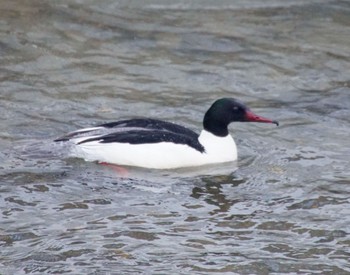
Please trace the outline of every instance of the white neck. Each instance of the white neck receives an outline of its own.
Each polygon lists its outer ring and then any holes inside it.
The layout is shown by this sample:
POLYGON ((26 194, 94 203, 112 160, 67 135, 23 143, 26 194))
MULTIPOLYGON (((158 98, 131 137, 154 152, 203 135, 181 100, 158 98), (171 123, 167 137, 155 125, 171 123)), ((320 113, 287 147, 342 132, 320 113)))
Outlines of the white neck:
POLYGON ((237 159, 237 148, 235 142, 230 134, 224 137, 220 137, 213 134, 203 129, 199 137, 199 142, 203 145, 205 149, 205 153, 209 158, 215 162, 220 162, 233 161, 237 159))

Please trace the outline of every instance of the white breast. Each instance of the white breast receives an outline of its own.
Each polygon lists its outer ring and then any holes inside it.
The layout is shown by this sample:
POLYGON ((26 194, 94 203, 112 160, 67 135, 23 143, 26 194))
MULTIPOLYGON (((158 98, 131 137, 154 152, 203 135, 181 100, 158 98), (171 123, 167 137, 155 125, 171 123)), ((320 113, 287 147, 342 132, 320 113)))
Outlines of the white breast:
POLYGON ((205 147, 206 153, 209 163, 218 163, 222 162, 235 161, 237 158, 237 148, 234 140, 230 134, 225 137, 220 137, 216 136, 205 130, 202 130, 201 135, 200 133, 199 139, 200 143, 205 147))
POLYGON ((205 147, 205 152, 202 153, 187 145, 167 142, 148 144, 109 143, 100 143, 97 141, 83 143, 75 146, 73 153, 76 156, 81 157, 88 161, 95 161, 104 162, 122 165, 159 169, 169 169, 173 168, 197 166, 207 164, 233 161, 237 159, 237 151, 235 142, 230 135, 223 137, 218 137, 204 130, 199 135, 199 141, 205 147))

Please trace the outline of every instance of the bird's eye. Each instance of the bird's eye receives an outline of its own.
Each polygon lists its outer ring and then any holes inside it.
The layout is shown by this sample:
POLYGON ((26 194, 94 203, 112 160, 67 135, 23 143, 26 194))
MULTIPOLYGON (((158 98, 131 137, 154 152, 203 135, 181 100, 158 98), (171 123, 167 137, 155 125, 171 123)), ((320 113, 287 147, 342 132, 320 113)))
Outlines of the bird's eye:
POLYGON ((233 109, 233 111, 238 111, 240 109, 236 106, 234 106, 233 109))

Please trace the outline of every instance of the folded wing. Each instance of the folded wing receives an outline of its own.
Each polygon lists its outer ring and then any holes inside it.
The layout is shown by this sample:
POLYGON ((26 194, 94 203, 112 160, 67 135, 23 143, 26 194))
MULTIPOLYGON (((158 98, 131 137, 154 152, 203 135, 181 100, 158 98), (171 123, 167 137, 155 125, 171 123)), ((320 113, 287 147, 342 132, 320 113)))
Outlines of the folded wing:
POLYGON ((95 141, 102 143, 113 143, 146 144, 168 142, 187 145, 201 152, 204 152, 204 148, 198 140, 198 134, 193 131, 182 126, 171 123, 153 119, 132 119, 130 120, 125 120, 104 124, 91 128, 87 128, 72 132, 55 140, 56 141, 66 141, 70 140, 77 144, 77 145, 95 141))

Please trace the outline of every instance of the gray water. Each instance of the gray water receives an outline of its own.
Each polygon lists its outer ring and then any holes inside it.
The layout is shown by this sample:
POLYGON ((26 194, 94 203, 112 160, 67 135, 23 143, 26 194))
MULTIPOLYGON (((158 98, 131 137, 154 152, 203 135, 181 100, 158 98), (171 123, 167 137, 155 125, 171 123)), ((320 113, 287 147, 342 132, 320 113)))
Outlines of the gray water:
POLYGON ((11 1, 0 2, 0 208, 0 274, 304 274, 350 274, 350 164, 350 3, 346 1, 300 1, 296 0, 240 1, 11 1), (224 96, 235 97, 245 102, 257 113, 280 121, 280 127, 261 124, 235 123, 230 128, 239 149, 238 163, 199 168, 164 171, 128 168, 128 176, 120 177, 113 168, 65 156, 63 148, 53 144, 52 140, 69 131, 134 116, 146 116, 176 122, 200 132, 203 114, 214 100, 224 96))

